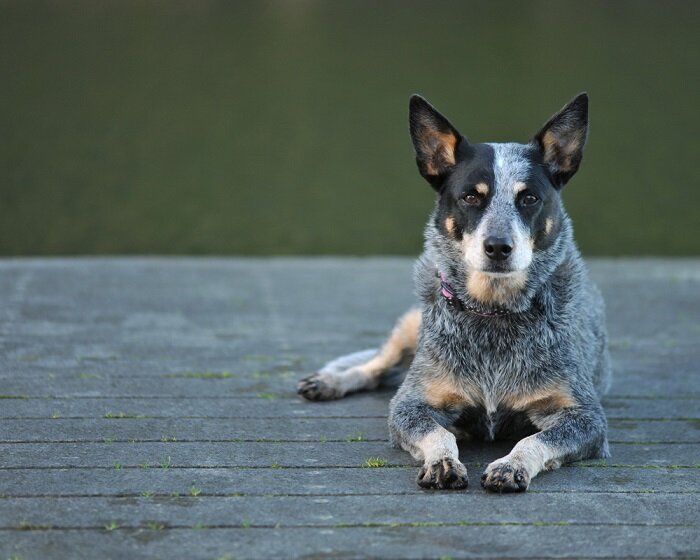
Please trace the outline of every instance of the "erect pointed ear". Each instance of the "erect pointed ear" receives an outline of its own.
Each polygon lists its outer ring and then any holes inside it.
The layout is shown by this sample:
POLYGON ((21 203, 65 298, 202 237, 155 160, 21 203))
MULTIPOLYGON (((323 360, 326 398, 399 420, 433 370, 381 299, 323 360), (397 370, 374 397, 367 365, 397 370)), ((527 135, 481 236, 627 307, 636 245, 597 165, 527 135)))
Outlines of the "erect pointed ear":
POLYGON ((416 160, 420 173, 439 192, 444 175, 456 162, 456 156, 457 148, 461 141, 466 141, 444 116, 443 116, 423 98, 418 95, 412 95, 409 104, 409 120, 411 137, 415 150, 416 160))
POLYGON ((588 126, 588 95, 584 92, 574 98, 549 120, 533 138, 532 143, 540 149, 544 162, 547 166, 557 188, 562 188, 577 171, 583 156, 583 149, 587 138, 588 126))

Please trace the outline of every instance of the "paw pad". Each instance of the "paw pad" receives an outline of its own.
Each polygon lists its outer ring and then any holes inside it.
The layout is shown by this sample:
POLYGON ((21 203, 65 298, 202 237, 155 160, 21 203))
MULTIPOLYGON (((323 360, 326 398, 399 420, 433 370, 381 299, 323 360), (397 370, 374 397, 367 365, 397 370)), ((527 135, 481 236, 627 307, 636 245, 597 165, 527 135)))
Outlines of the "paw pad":
POLYGON ((417 478, 417 482, 422 488, 439 489, 462 489, 467 488, 468 484, 467 472, 465 467, 458 461, 448 458, 445 458, 423 465, 420 470, 417 478))
POLYGON ((530 479, 527 471, 523 468, 512 464, 508 462, 502 462, 489 465, 481 478, 481 485, 486 489, 491 491, 500 493, 523 492, 528 488, 530 479))
POLYGON ((343 396, 335 388, 331 386, 324 380, 320 374, 316 373, 306 377, 300 380, 297 385, 297 393, 307 399, 312 401, 337 399, 343 396))

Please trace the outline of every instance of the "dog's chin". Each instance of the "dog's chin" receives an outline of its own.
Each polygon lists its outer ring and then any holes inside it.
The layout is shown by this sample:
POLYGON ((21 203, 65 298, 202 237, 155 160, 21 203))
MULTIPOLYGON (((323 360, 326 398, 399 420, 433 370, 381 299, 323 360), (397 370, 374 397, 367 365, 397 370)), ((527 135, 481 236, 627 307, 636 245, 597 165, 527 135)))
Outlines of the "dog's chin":
POLYGON ((506 267, 491 267, 467 268, 467 291, 472 298, 484 304, 499 305, 507 305, 515 301, 526 285, 528 276, 527 269, 514 269, 506 267))

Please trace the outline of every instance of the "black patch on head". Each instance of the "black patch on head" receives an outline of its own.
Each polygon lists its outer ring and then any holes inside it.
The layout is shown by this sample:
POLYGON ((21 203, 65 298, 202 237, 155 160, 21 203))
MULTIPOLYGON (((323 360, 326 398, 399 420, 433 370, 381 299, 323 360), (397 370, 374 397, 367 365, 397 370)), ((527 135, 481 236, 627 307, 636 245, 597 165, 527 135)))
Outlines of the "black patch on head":
POLYGON ((494 158, 494 151, 492 147, 486 144, 463 145, 458 152, 458 162, 444 179, 436 216, 438 229, 449 236, 443 225, 447 216, 452 216, 454 220, 454 233, 453 237, 457 240, 461 240, 463 232, 470 233, 475 230, 493 193, 494 176, 493 172, 494 158), (485 196, 481 205, 477 207, 466 204, 463 199, 467 194, 476 192, 476 187, 480 182, 488 186, 488 192, 485 196))
POLYGON ((517 195, 515 204, 521 219, 528 229, 533 240, 535 250, 545 250, 553 244, 561 228, 563 211, 560 193, 552 182, 548 169, 541 163, 539 151, 529 148, 527 157, 530 161, 530 171, 528 176, 524 181, 526 188, 517 195), (540 201, 536 204, 531 206, 523 205, 524 199, 529 195, 534 195, 540 201), (548 220, 551 221, 551 229, 547 226, 548 220))
MULTIPOLYGON (((469 144, 449 121, 420 96, 412 96, 410 106, 411 135, 416 152, 416 160, 420 171, 440 195, 434 226, 446 237, 460 242, 464 233, 471 233, 476 229, 494 194, 494 148, 487 144, 469 144), (470 193, 477 193, 481 202, 477 205, 467 204, 464 197, 470 193), (480 182, 489 188, 485 195, 475 189, 480 182)), ((587 135, 588 113, 588 98, 585 93, 579 95, 551 118, 524 149, 524 156, 530 160, 530 174, 522 179, 527 188, 517 195, 515 205, 521 219, 528 229, 533 240, 535 250, 547 250, 556 240, 562 225, 563 211, 559 190, 576 172, 580 164, 587 135), (529 206, 522 203, 528 194, 537 197, 539 203, 529 206)))
MULTIPOLYGON (((473 144, 464 146, 459 150, 459 161, 444 178, 441 194, 435 219, 436 228, 447 237, 460 241, 464 233, 471 233, 477 228, 495 193, 494 160, 495 155, 493 147, 487 144, 473 144), (477 193, 481 198, 481 203, 477 206, 465 204, 464 197, 470 193, 477 193), (488 187, 488 192, 484 195, 476 191, 476 186, 481 183, 488 187), (454 226, 451 233, 445 226, 445 221, 448 217, 452 218, 454 226)), ((522 179, 527 188, 517 195, 515 205, 522 221, 529 230, 534 242, 536 250, 544 250, 554 242, 561 226, 562 212, 560 195, 554 186, 547 170, 542 164, 539 152, 530 146, 523 146, 526 150, 525 155, 530 161, 530 173, 522 179), (528 207, 521 203, 526 195, 535 195, 540 202, 536 205, 528 207), (552 227, 548 233, 547 219, 552 221, 552 227)))

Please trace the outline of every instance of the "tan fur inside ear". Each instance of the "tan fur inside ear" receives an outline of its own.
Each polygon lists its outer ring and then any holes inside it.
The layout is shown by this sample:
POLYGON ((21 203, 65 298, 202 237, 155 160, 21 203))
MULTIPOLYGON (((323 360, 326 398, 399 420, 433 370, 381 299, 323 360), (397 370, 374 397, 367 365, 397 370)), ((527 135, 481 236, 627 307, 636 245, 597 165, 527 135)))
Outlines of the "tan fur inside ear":
POLYGON ((431 155, 426 164, 426 172, 431 175, 438 175, 442 172, 444 167, 452 166, 456 163, 455 152, 457 144, 457 139, 453 134, 447 133, 442 133, 433 130, 427 133, 422 140, 424 153, 431 155))
POLYGON ((581 145, 581 136, 577 134, 564 138, 559 137, 550 130, 546 132, 542 138, 542 144, 544 151, 544 161, 549 164, 555 164, 560 171, 565 172, 570 172, 574 167, 574 163, 572 157, 579 149, 581 145))
POLYGON ((527 281, 527 271, 520 271, 512 274, 506 277, 494 277, 478 271, 473 271, 468 274, 467 288, 469 295, 479 302, 486 303, 492 303, 504 305, 512 301, 525 286, 527 281))

